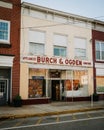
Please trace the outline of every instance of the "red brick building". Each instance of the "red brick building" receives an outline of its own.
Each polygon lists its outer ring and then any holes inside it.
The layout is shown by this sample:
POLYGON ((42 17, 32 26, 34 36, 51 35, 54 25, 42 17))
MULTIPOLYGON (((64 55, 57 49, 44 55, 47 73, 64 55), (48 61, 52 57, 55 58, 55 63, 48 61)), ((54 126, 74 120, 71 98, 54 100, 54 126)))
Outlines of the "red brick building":
POLYGON ((92 46, 93 50, 92 48, 93 59, 94 75, 93 81, 94 83, 94 92, 99 94, 99 98, 102 99, 104 99, 104 27, 103 27, 104 25, 100 25, 99 28, 100 29, 93 29, 92 32, 92 46))
POLYGON ((19 80, 20 76, 20 22, 21 0, 0 0, 0 105, 6 104, 7 102, 11 102, 14 96, 19 93, 20 79, 19 80))

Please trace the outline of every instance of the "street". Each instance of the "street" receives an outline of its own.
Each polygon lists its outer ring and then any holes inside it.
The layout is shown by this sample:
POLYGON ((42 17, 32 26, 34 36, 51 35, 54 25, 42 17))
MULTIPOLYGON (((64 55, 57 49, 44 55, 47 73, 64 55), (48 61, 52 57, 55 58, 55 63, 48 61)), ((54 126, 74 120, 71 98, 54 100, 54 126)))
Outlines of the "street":
POLYGON ((0 130, 29 130, 27 129, 36 130, 54 130, 59 130, 57 129, 64 130, 82 130, 90 130, 94 129, 99 130, 103 130, 104 128, 104 111, 102 110, 98 110, 100 111, 93 111, 77 113, 70 114, 58 115, 51 116, 35 117, 28 118, 16 119, 12 119, 2 120, 0 123, 0 130))

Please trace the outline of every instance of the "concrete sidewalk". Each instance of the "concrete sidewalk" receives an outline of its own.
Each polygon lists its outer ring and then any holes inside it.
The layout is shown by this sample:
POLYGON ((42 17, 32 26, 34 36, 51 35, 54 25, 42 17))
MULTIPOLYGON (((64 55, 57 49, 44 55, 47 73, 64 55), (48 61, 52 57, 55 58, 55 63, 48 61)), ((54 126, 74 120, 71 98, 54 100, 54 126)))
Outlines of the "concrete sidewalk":
POLYGON ((16 118, 20 118, 29 117, 36 116, 53 115, 64 114, 69 113, 82 112, 87 111, 100 110, 100 109, 104 110, 104 101, 101 101, 93 102, 93 105, 90 101, 86 101, 82 102, 83 101, 79 102, 81 101, 77 102, 53 102, 49 104, 35 105, 25 105, 21 107, 16 107, 4 106, 6 107, 0 106, 0 119, 16 118))

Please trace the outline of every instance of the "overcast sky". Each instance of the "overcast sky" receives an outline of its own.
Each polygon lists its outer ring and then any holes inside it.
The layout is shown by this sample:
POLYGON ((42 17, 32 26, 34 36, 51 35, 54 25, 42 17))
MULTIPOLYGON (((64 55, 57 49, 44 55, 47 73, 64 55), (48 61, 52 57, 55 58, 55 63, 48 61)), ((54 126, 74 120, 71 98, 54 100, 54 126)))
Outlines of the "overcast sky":
POLYGON ((104 22, 104 0, 22 0, 23 3, 23 1, 25 2, 32 3, 38 5, 39 5, 50 8, 66 12, 71 13, 78 15, 85 16, 85 17, 94 18, 99 20, 103 20, 104 22))

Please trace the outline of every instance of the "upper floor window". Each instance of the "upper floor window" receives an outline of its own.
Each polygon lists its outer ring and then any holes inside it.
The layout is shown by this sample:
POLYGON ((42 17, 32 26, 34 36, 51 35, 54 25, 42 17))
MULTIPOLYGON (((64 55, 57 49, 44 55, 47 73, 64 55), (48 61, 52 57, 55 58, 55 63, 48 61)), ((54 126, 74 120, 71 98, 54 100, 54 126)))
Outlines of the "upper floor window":
POLYGON ((86 59, 86 39, 82 38, 75 38, 74 42, 75 50, 75 57, 81 58, 82 59, 86 59))
POLYGON ((54 53, 54 56, 59 56, 66 57, 67 53, 67 37, 68 36, 64 35, 55 34, 54 37, 54 42, 53 40, 54 44, 54 51, 53 49, 54 53))
POLYGON ((66 47, 64 47, 54 46, 54 56, 59 56, 66 57, 66 47))
POLYGON ((29 32, 29 54, 36 55, 44 55, 45 51, 45 32, 31 30, 29 32))
POLYGON ((96 60, 104 60, 104 42, 100 41, 96 41, 96 46, 95 44, 96 48, 96 60))
POLYGON ((29 53, 33 55, 35 54, 36 55, 44 55, 44 44, 34 43, 30 42, 29 47, 29 53))
POLYGON ((10 43, 10 22, 8 21, 0 20, 0 42, 5 43, 10 43))

